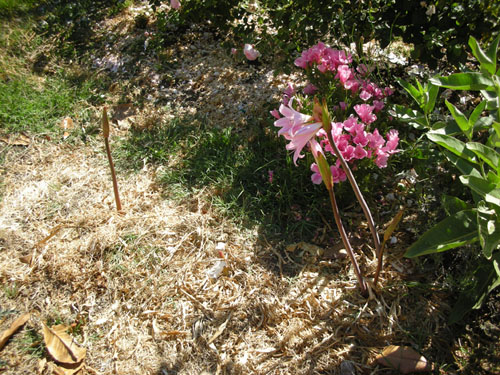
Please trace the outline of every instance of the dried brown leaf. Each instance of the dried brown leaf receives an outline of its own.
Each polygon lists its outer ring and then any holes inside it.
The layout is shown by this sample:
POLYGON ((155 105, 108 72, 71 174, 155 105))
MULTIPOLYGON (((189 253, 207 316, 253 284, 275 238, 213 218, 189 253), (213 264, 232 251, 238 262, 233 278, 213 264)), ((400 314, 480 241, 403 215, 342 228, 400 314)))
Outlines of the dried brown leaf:
POLYGON ((32 263, 33 258, 33 254, 29 254, 29 255, 19 257, 19 261, 22 263, 29 265, 33 264, 32 263))
POLYGON ((66 333, 67 327, 63 325, 57 325, 50 328, 43 324, 42 331, 47 349, 53 358, 58 362, 66 364, 75 364, 80 362, 86 357, 86 349, 78 346, 70 335, 66 333))
POLYGON ((12 146, 28 146, 31 142, 30 138, 22 133, 16 136, 12 135, 0 137, 0 141, 12 146))
POLYGON ((71 130, 74 128, 74 124, 73 120, 69 117, 65 117, 61 122, 60 127, 64 130, 71 130))
POLYGON ((8 329, 3 332, 0 336, 0 350, 2 350, 5 345, 12 335, 29 320, 31 314, 29 313, 25 313, 19 317, 12 323, 8 329))
POLYGON ((51 368, 53 374, 58 375, 73 375, 79 372, 83 367, 83 362, 79 363, 71 364, 62 364, 58 365, 54 363, 50 363, 50 370, 51 368))
POLYGON ((400 371, 402 374, 406 374, 416 372, 428 372, 432 370, 432 367, 425 357, 410 347, 390 345, 384 349, 382 353, 376 357, 376 361, 383 366, 390 367, 400 371))

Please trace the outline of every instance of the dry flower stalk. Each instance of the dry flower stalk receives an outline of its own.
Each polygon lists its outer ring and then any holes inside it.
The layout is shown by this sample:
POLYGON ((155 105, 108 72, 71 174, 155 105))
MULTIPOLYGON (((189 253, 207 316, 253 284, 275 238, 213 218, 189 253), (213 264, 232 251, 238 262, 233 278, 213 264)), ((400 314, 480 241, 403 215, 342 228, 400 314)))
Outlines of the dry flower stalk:
POLYGON ((109 122, 107 114, 107 107, 104 107, 103 110, 102 124, 103 128, 103 134, 106 150, 107 156, 109 161, 112 177, 114 194, 116 203, 117 210, 120 212, 122 211, 121 201, 119 196, 118 185, 114 166, 110 149, 109 140, 110 129, 109 122))

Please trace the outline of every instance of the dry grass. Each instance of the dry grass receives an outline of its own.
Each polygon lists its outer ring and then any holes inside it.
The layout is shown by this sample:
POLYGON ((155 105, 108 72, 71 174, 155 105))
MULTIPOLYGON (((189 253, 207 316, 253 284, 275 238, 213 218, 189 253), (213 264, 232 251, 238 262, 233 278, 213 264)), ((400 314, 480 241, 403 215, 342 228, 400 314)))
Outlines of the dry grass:
MULTIPOLYGON (((155 185, 155 171, 147 168, 138 174, 118 177, 125 214, 120 215, 115 210, 107 162, 100 143, 91 147, 33 141, 27 149, 11 149, 6 155, 3 198, 0 208, 0 231, 2 240, 0 278, 3 286, 16 285, 17 295, 0 294, 2 310, 31 311, 35 315, 27 327, 40 332, 40 322, 62 321, 79 328, 73 334, 87 349, 86 372, 102 374, 200 374, 204 371, 215 374, 336 374, 343 358, 353 360, 361 373, 370 373, 374 356, 387 344, 410 343, 400 325, 416 318, 415 309, 427 308, 424 332, 435 332, 443 322, 441 301, 435 293, 430 300, 414 300, 410 307, 397 272, 390 267, 384 274, 384 291, 366 301, 358 294, 355 278, 346 260, 302 256, 273 247, 254 233, 242 231, 220 217, 200 198, 194 198, 179 207, 163 197, 155 185), (221 251, 228 266, 216 280, 208 274, 221 259, 221 251), (22 263, 23 256, 32 256, 31 264, 22 263)), ((35 373, 38 365, 36 358, 21 354, 14 343, 8 346, 12 357, 5 373, 35 373)), ((433 351, 429 346, 437 344, 430 337, 421 349, 433 351)), ((373 257, 365 267, 373 272, 375 265, 373 257)), ((394 256, 388 261, 403 266, 394 256)))

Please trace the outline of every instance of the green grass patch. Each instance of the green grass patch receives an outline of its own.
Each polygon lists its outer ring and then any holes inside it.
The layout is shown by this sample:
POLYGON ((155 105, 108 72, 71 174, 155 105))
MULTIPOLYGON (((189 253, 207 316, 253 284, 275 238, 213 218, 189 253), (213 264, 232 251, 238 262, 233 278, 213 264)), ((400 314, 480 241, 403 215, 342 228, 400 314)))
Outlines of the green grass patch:
POLYGON ((11 17, 15 15, 22 14, 29 11, 31 9, 38 3, 34 0, 0 0, 0 18, 5 17, 11 17))
MULTIPOLYGON (((318 229, 323 227, 325 221, 334 226, 325 187, 311 184, 309 166, 312 160, 309 156, 300 160, 298 167, 294 165, 291 156, 284 148, 284 141, 278 138, 271 124, 255 125, 249 136, 230 128, 218 129, 211 127, 203 119, 185 118, 162 123, 150 129, 132 130, 130 137, 123 141, 115 153, 118 167, 140 169, 145 163, 156 163, 166 167, 160 179, 169 197, 184 200, 201 192, 210 203, 238 223, 249 226, 260 224, 268 237, 287 236, 296 239, 307 239, 313 237, 318 229)), ((338 187, 337 192, 342 207, 352 203, 350 188, 345 184, 338 187)))
POLYGON ((74 82, 74 78, 67 75, 61 71, 54 76, 46 79, 41 84, 36 84, 27 77, 22 76, 6 81, 0 81, 0 126, 8 132, 14 132, 27 131, 35 133, 53 132, 64 116, 76 117, 80 118, 85 115, 83 111, 89 102, 100 102, 100 98, 94 94, 94 90, 98 83, 91 79, 74 82))

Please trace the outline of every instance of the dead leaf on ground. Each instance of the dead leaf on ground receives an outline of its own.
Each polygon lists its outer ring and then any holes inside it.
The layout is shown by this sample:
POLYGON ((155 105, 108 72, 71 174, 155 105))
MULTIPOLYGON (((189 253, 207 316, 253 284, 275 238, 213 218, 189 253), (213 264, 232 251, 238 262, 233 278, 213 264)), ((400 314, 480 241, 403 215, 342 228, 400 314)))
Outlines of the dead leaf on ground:
POLYGON ((31 266, 33 258, 33 254, 29 254, 29 255, 19 257, 19 260, 20 262, 31 266))
POLYGON ((0 350, 2 350, 5 345, 12 335, 29 320, 31 314, 29 313, 25 313, 19 317, 12 323, 10 327, 1 334, 0 339, 0 350))
POLYGON ((124 103, 113 106, 113 115, 111 121, 115 122, 124 120, 128 117, 135 115, 136 111, 132 103, 124 103))
POLYGON ((70 134, 68 130, 72 130, 74 128, 74 124, 72 119, 69 117, 67 117, 63 119, 60 125, 60 126, 64 131, 63 135, 63 139, 64 139, 68 138, 70 134))
POLYGON ((0 137, 0 141, 7 144, 7 145, 14 146, 26 146, 30 145, 31 141, 29 137, 27 135, 20 133, 22 134, 4 136, 0 137))
POLYGON ((42 331, 47 349, 53 358, 59 363, 73 365, 81 362, 86 357, 86 349, 78 346, 70 335, 65 332, 69 328, 64 325, 57 325, 50 328, 43 323, 42 331))
POLYGON ((390 367, 400 371, 403 374, 418 372, 428 372, 432 370, 432 366, 425 357, 410 347, 390 345, 384 349, 382 353, 376 357, 376 361, 383 366, 390 367))
POLYGON ((49 366, 53 374, 58 375, 71 375, 75 374, 80 371, 83 367, 83 362, 79 363, 73 364, 72 365, 68 364, 62 365, 58 365, 54 363, 50 363, 49 366))

